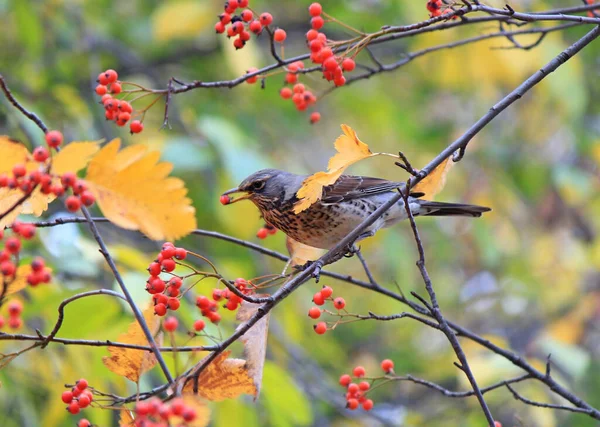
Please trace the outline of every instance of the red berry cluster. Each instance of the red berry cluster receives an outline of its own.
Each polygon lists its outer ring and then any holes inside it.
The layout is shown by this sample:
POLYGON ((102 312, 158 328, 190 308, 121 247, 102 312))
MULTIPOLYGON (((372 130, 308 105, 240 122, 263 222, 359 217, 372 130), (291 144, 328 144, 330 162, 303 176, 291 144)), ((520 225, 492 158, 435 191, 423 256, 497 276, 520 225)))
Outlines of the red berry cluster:
POLYGON ((266 238, 267 236, 276 234, 277 232, 277 228, 276 228, 270 224, 265 223, 264 227, 261 227, 257 232, 256 236, 261 240, 266 238))
MULTIPOLYGON (((222 289, 214 288, 212 292, 211 298, 201 295, 197 297, 196 306, 200 309, 202 316, 207 317, 211 322, 216 324, 222 319, 218 312, 219 306, 217 303, 223 301, 224 303, 223 308, 232 311, 237 310, 243 301, 241 297, 232 292, 228 288, 222 289)), ((243 294, 249 294, 254 292, 254 285, 249 281, 243 278, 237 278, 233 283, 236 288, 243 294)), ((194 329, 198 332, 202 331, 206 324, 201 320, 197 320, 194 324, 194 329)))
POLYGON ((138 401, 135 407, 136 418, 133 425, 136 427, 167 427, 171 425, 187 426, 187 423, 195 420, 197 416, 196 410, 192 407, 186 405, 183 399, 179 398, 175 398, 169 403, 165 403, 157 398, 153 398, 147 401, 138 401), (179 424, 181 418, 184 424, 179 424))
MULTIPOLYGON (((593 18, 598 17, 597 12, 593 10, 591 10, 587 12, 587 16, 593 18)), ((585 0, 585 2, 587 5, 591 5, 595 3, 596 0, 585 0)))
MULTIPOLYGON (((443 4, 442 0, 428 0, 426 4, 427 9, 430 13, 431 18, 440 16, 452 12, 452 8, 448 7, 443 8, 444 4, 443 4)), ((454 16, 450 19, 457 19, 457 16, 454 16)))
POLYGON ((139 120, 131 120, 134 113, 132 105, 128 102, 124 100, 120 100, 113 96, 122 93, 122 83, 118 79, 118 74, 115 70, 109 69, 99 74, 95 91, 97 95, 101 96, 101 103, 105 109, 105 116, 106 120, 113 121, 120 127, 124 126, 130 121, 130 134, 139 133, 143 130, 143 123, 139 120))
MULTIPOLYGON (((28 240, 32 239, 35 235, 36 228, 34 224, 26 223, 15 221, 12 226, 13 236, 6 239, 3 250, 0 253, 0 272, 4 277, 5 283, 10 283, 16 278, 19 256, 22 247, 22 243, 21 239, 28 240)), ((42 283, 48 283, 52 280, 50 270, 45 265, 44 259, 40 257, 36 257, 31 263, 31 271, 26 278, 28 284, 34 287, 42 283)), ((4 233, 0 229, 0 240, 4 238, 4 233)))
MULTIPOLYGON (((18 300, 12 300, 8 305, 8 310, 9 318, 7 324, 12 329, 19 329, 23 324, 22 320, 20 316, 23 310, 23 304, 18 300)), ((4 317, 0 316, 0 329, 4 327, 5 323, 4 317)))
POLYGON ((184 260, 187 256, 187 251, 183 248, 175 247, 170 241, 163 244, 162 249, 155 260, 149 265, 148 270, 150 276, 146 284, 146 291, 153 295, 154 307, 155 314, 162 316, 166 314, 168 309, 175 311, 180 307, 180 289, 183 283, 182 278, 173 274, 177 264, 175 260, 184 260), (160 277, 161 272, 171 273, 172 277, 166 281, 160 277))
MULTIPOLYGON (((48 173, 49 167, 48 162, 50 155, 48 148, 40 146, 35 149, 31 155, 34 161, 40 164, 38 168, 28 173, 25 164, 20 164, 14 165, 12 171, 12 176, 5 174, 0 174, 0 188, 18 189, 27 194, 33 191, 35 187, 39 185, 41 193, 45 195, 53 194, 57 197, 62 197, 69 188, 73 190, 73 195, 66 198, 65 205, 69 211, 74 212, 78 210, 82 204, 89 207, 94 204, 95 198, 93 194, 87 190, 87 186, 83 180, 78 179, 74 173, 68 172, 60 176, 48 173)), ((56 148, 63 142, 63 135, 58 131, 50 131, 46 133, 46 141, 49 147, 56 148)))
MULTIPOLYGON (((330 286, 324 286, 319 292, 315 293, 312 301, 317 305, 308 310, 308 316, 313 319, 319 319, 323 311, 318 306, 324 305, 326 301, 332 301, 334 308, 341 310, 345 308, 346 303, 343 297, 332 298, 333 290, 330 286)), ((323 321, 316 324, 314 327, 315 332, 320 335, 324 334, 328 330, 327 323, 323 321)))
MULTIPOLYGON (((215 25, 215 30, 217 34, 226 33, 228 38, 234 37, 233 46, 237 49, 242 49, 250 39, 250 33, 260 35, 264 27, 268 27, 273 21, 272 15, 267 12, 257 15, 249 8, 249 0, 229 0, 225 2, 223 14, 219 15, 219 20, 215 25), (244 9, 237 15, 237 9, 244 9)), ((283 42, 286 37, 285 31, 277 29, 274 34, 274 39, 278 42, 283 42)))
MULTIPOLYGON (((88 388, 88 383, 86 379, 82 378, 76 382, 75 386, 68 390, 63 392, 61 398, 64 403, 68 404, 67 409, 70 413, 74 415, 80 412, 81 409, 88 407, 93 400, 93 394, 88 388)), ((88 420, 88 424, 83 425, 91 425, 88 420)), ((87 421, 86 419, 81 421, 87 421)))

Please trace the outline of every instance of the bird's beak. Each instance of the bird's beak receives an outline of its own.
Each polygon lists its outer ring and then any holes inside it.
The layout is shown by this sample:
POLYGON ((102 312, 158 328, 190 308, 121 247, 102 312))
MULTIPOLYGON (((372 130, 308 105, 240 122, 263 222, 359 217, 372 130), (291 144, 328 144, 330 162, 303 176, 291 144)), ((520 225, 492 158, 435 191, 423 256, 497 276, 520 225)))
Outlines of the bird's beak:
MULTIPOLYGON (((230 197, 228 204, 231 204, 242 200, 247 199, 251 196, 251 194, 246 192, 246 194, 236 198, 232 198, 230 197)), ((221 195, 223 196, 227 196, 231 194, 236 193, 244 192, 246 191, 242 190, 238 187, 237 187, 229 190, 228 190, 221 195)))

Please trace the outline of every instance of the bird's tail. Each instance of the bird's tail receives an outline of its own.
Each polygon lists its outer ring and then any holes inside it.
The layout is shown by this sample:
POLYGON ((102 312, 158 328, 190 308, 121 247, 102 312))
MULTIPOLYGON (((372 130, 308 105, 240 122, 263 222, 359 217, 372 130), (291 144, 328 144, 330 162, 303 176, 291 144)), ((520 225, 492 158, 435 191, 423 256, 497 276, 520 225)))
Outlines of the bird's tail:
POLYGON ((453 203, 438 202, 423 200, 418 200, 419 206, 418 216, 457 216, 480 217, 485 212, 491 211, 491 208, 476 205, 453 203))

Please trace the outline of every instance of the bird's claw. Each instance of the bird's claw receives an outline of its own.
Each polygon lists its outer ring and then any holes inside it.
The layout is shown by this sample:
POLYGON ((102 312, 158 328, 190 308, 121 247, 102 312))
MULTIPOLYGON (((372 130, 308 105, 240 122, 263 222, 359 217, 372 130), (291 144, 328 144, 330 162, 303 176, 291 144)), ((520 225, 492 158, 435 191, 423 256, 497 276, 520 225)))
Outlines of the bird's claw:
POLYGON ((315 279, 316 283, 318 283, 320 279, 321 268, 322 269, 324 265, 322 261, 316 260, 318 261, 307 261, 305 264, 301 265, 295 265, 293 268, 298 271, 304 271, 306 270, 314 264, 316 264, 316 266, 311 274, 311 276, 315 279))
POLYGON ((344 257, 349 258, 353 257, 354 255, 360 251, 360 247, 353 245, 355 244, 349 246, 344 254, 344 257))

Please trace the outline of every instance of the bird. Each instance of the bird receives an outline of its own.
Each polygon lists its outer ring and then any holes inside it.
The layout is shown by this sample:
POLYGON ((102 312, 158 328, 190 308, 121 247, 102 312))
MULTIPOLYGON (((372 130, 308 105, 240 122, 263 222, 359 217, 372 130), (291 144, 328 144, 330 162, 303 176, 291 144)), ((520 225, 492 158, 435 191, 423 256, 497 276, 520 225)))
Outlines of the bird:
MULTIPOLYGON (((246 178, 236 187, 224 192, 222 197, 227 197, 227 204, 247 199, 253 202, 260 211, 266 223, 282 231, 289 237, 305 245, 330 250, 378 208, 396 195, 398 190, 404 188, 405 183, 364 176, 342 175, 331 185, 323 187, 322 198, 302 212, 294 213, 294 205, 298 200, 296 193, 300 189, 308 175, 300 175, 276 169, 263 169, 252 174, 246 178), (245 193, 241 196, 231 199, 230 195, 236 193, 245 193)), ((491 208, 470 204, 437 202, 420 199, 425 194, 416 192, 410 194, 407 200, 413 216, 456 216, 479 217, 491 208)), ((402 198, 362 233, 354 243, 373 235, 380 229, 392 226, 400 221, 409 218, 402 198)))

